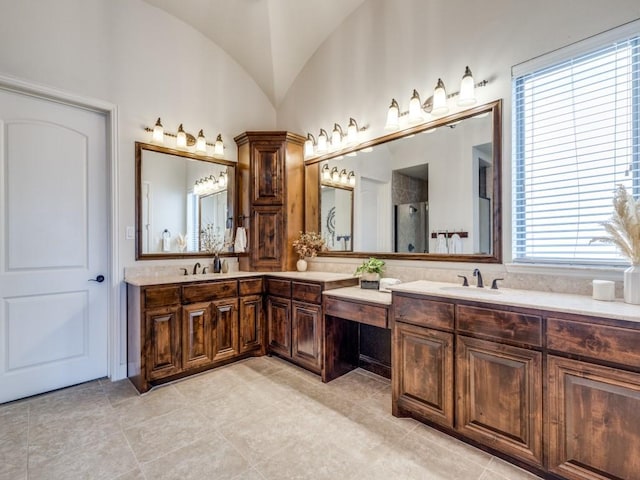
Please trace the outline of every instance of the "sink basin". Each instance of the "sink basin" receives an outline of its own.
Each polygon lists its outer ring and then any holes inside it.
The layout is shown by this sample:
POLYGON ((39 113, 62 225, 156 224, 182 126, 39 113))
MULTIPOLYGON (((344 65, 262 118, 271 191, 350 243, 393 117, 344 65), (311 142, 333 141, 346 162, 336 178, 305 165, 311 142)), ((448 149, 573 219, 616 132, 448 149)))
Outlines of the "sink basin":
POLYGON ((471 286, 467 287, 461 286, 448 286, 439 288, 444 291, 448 291, 454 293, 468 294, 493 295, 498 295, 502 293, 500 290, 498 290, 487 288, 479 288, 471 286))

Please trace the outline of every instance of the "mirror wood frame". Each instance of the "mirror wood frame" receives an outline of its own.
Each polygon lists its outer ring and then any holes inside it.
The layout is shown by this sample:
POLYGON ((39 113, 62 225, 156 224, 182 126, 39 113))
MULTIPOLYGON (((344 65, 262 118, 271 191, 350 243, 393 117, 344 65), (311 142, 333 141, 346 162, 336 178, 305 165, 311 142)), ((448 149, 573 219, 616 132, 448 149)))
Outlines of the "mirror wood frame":
POLYGON ((361 150, 365 148, 372 147, 465 119, 484 113, 492 113, 493 175, 492 230, 492 254, 454 254, 375 252, 352 252, 338 251, 320 252, 317 256, 332 257, 342 257, 365 258, 373 256, 377 258, 389 259, 477 263, 502 263, 503 254, 502 247, 502 98, 498 100, 424 123, 363 142, 354 147, 346 148, 313 158, 305 161, 305 188, 306 192, 305 213, 305 231, 320 231, 320 206, 319 202, 320 176, 320 162, 361 150))
MULTIPOLYGON (((327 252, 334 252, 353 253, 353 239, 354 231, 353 233, 354 225, 353 227, 354 209, 354 189, 352 186, 344 185, 337 185, 332 183, 326 182, 321 182, 320 189, 322 186, 327 187, 334 188, 350 192, 351 196, 350 209, 350 230, 351 236, 350 245, 351 245, 349 250, 330 250, 327 252)), ((320 198, 318 200, 319 204, 318 207, 320 212, 322 212, 322 202, 320 198)), ((322 231, 320 223, 322 218, 319 218, 319 233, 322 231)))
MULTIPOLYGON (((136 225, 135 230, 136 260, 146 260, 169 259, 213 257, 213 254, 206 252, 188 252, 180 253, 176 252, 164 253, 142 253, 142 222, 141 213, 142 154, 144 150, 172 155, 188 159, 206 162, 228 167, 234 167, 234 176, 228 175, 228 212, 227 216, 232 219, 230 228, 235 232, 235 210, 238 203, 236 183, 237 175, 237 164, 234 162, 210 156, 196 154, 190 152, 142 142, 135 142, 135 211, 136 225)), ((232 252, 220 253, 220 256, 238 256, 232 252)))

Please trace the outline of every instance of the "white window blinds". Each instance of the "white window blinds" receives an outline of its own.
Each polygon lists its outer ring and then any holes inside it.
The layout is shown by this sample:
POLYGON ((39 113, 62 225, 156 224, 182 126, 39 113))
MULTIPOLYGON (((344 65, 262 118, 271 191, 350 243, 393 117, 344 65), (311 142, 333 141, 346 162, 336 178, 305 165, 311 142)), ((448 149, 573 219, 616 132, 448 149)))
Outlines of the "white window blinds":
POLYGON ((518 262, 590 264, 616 264, 625 262, 614 247, 590 242, 593 237, 602 236, 605 232, 599 224, 611 216, 613 192, 618 184, 623 184, 637 197, 640 191, 640 28, 635 33, 615 42, 609 41, 596 49, 557 61, 559 52, 553 52, 554 64, 540 65, 544 58, 535 60, 535 70, 520 74, 515 66, 513 81, 514 123, 514 158, 513 187, 514 207, 513 258, 518 262))

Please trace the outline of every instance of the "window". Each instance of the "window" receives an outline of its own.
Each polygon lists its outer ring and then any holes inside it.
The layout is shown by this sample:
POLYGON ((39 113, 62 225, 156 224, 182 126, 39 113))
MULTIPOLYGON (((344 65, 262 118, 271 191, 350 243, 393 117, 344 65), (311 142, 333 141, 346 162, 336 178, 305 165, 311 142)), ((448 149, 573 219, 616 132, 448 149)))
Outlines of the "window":
POLYGON ((613 246, 590 242, 591 238, 605 234, 600 224, 611 216, 613 192, 618 184, 622 184, 637 197, 640 193, 640 22, 628 25, 513 68, 514 137, 514 208, 513 257, 516 262, 589 264, 605 264, 612 265, 626 263, 613 246))

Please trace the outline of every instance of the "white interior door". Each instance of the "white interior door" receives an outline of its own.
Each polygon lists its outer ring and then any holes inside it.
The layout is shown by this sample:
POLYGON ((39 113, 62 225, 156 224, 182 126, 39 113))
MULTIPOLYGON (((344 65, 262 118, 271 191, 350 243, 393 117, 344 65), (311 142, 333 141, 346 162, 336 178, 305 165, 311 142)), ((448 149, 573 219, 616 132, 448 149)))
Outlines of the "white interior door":
POLYGON ((108 282, 88 281, 108 274, 108 233, 106 131, 106 118, 104 114, 10 91, 0 90, 0 250, 0 403, 101 377, 107 375, 108 311, 108 282))

